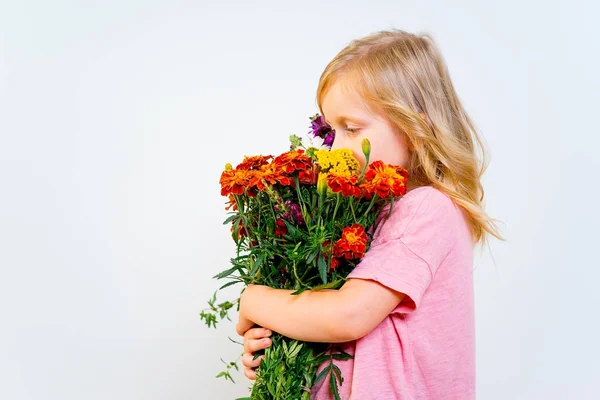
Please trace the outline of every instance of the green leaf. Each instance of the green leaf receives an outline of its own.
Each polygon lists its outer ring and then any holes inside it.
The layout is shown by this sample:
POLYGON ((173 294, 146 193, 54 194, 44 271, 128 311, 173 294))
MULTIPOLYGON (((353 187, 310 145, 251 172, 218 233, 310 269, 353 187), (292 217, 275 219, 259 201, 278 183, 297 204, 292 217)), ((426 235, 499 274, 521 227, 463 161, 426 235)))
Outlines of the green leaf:
POLYGON ((238 235, 239 231, 239 225, 242 220, 240 219, 238 219, 234 222, 233 227, 232 237, 236 245, 239 245, 238 235))
POLYGON ((337 354, 332 354, 333 359, 338 360, 345 360, 352 359, 353 357, 352 355, 345 353, 335 353, 337 354))
POLYGON ((242 283, 244 281, 236 280, 234 281, 233 281, 226 283, 219 288, 219 290, 220 290, 233 285, 238 283, 242 283))
POLYGON ((318 265, 320 276, 324 284, 327 284, 327 263, 322 253, 319 257, 318 261, 318 265))
POLYGON ((297 295, 301 293, 306 290, 308 289, 306 287, 302 287, 300 288, 294 292, 289 295, 297 295))
POLYGON ((213 279, 221 279, 231 275, 231 273, 239 269, 239 266, 237 265, 234 266, 226 270, 221 272, 214 276, 213 275, 213 279))
POLYGON ((243 343, 239 342, 235 340, 230 337, 227 338, 230 340, 230 341, 239 345, 242 345, 243 347, 243 343))
POLYGON ((289 358, 293 358, 297 356, 301 349, 302 349, 303 345, 298 342, 296 342, 291 346, 290 351, 289 358))
POLYGON ((343 379, 341 371, 337 365, 333 364, 332 365, 333 369, 340 383, 340 385, 342 384, 344 379, 343 379))
POLYGON ((329 385, 330 387, 331 392, 336 400, 341 400, 338 389, 337 381, 334 373, 332 372, 330 375, 329 385))
POLYGON ((238 217, 238 213, 235 213, 235 214, 228 217, 223 223, 223 225, 225 225, 229 223, 234 219, 237 217, 238 217))
POLYGON ((261 256, 259 256, 254 259, 251 258, 251 262, 253 261, 254 265, 253 263, 252 268, 249 274, 251 276, 255 276, 257 272, 261 266, 263 262, 263 257, 261 256))
POLYGON ((324 378, 327 373, 331 370, 331 366, 327 366, 318 374, 313 384, 315 384, 324 378))
POLYGON ((316 286, 311 289, 316 291, 319 290, 335 288, 336 286, 345 281, 345 279, 344 278, 340 278, 338 279, 326 284, 316 286))
POLYGON ((311 264, 315 259, 320 252, 322 250, 318 249, 315 249, 312 253, 311 252, 306 260, 307 265, 308 264, 311 264))

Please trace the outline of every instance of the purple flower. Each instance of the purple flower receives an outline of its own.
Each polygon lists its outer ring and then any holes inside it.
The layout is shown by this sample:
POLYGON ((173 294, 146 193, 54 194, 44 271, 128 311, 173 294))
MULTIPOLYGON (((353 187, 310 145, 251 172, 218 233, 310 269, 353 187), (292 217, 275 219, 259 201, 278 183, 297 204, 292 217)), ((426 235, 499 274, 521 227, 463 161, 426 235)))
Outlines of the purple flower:
POLYGON ((290 207, 290 211, 292 214, 298 225, 303 225, 305 222, 299 205, 295 203, 292 203, 290 207))
POLYGON ((275 206, 278 210, 285 211, 281 214, 281 218, 291 222, 291 217, 299 225, 305 225, 304 218, 300 206, 296 203, 295 203, 290 200, 286 200, 284 204, 283 209, 279 206, 275 206))
POLYGON ((334 141, 335 135, 335 131, 331 130, 332 133, 326 135, 324 139, 324 145, 327 146, 331 147, 334 141))
POLYGON ((324 145, 331 146, 334 140, 335 136, 335 132, 329 124, 327 124, 322 116, 316 113, 311 119, 311 124, 309 134, 315 137, 319 137, 324 139, 324 145))

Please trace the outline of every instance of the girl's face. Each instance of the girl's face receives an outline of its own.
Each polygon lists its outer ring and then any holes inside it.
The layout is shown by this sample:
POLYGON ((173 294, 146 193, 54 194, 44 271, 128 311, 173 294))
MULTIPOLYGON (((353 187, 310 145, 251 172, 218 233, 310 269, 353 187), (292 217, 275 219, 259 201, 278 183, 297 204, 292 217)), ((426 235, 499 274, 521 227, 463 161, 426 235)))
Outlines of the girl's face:
POLYGON ((365 157, 362 151, 362 140, 367 137, 371 144, 370 162, 381 160, 385 163, 408 168, 410 156, 410 150, 407 145, 405 135, 400 133, 396 127, 381 114, 375 112, 368 107, 357 93, 347 90, 336 80, 323 97, 322 106, 323 116, 326 121, 335 131, 335 139, 332 146, 332 150, 338 148, 349 148, 363 167, 365 162, 365 157))

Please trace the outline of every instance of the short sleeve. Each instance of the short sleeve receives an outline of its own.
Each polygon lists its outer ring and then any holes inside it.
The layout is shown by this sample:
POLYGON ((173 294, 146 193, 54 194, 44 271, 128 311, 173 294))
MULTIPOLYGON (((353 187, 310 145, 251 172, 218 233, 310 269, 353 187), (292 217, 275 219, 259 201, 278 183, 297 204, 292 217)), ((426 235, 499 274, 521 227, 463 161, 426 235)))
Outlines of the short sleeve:
POLYGON ((405 298, 393 312, 411 312, 417 309, 439 266, 456 243, 454 231, 460 211, 450 198, 440 191, 427 185, 409 192, 395 204, 390 217, 378 226, 369 250, 348 277, 374 280, 391 289, 406 294, 405 298))

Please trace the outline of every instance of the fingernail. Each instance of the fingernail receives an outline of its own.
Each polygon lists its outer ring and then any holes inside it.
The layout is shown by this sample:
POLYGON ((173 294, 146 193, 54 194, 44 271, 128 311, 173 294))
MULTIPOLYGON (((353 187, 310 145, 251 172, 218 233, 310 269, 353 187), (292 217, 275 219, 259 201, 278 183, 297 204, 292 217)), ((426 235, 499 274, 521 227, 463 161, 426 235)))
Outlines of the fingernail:
POLYGON ((266 345, 270 344, 270 339, 264 339, 263 343, 266 345))
POLYGON ((266 330, 265 333, 266 336, 270 336, 272 334, 271 330, 266 330))

